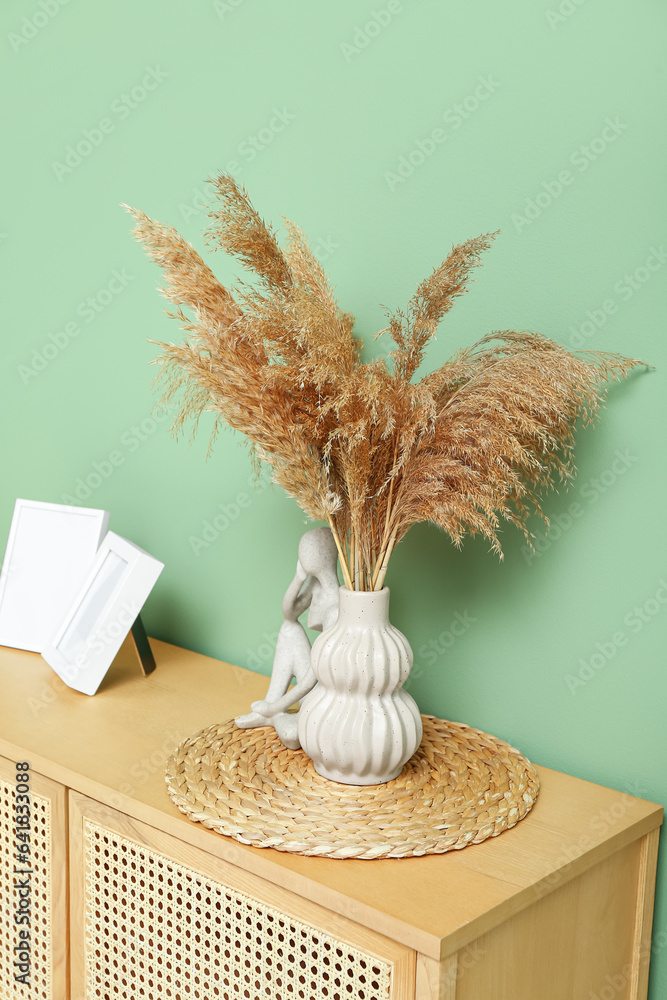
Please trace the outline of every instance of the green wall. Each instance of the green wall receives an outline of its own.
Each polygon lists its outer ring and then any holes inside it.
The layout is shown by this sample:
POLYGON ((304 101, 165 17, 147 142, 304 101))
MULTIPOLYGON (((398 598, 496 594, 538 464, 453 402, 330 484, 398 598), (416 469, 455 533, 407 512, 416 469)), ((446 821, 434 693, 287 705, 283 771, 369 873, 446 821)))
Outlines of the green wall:
MULTIPOLYGON (((0 250, 4 280, 0 401, 3 416, 0 544, 7 533, 15 496, 60 502, 69 497, 110 510, 112 527, 167 563, 144 614, 151 635, 268 672, 284 588, 291 577, 305 516, 274 487, 254 487, 247 451, 236 435, 224 433, 206 462, 207 427, 193 445, 171 439, 167 421, 152 419, 152 339, 179 337, 156 292, 158 273, 129 235, 130 221, 118 206, 125 201, 180 229, 201 250, 207 175, 233 169, 264 216, 278 224, 282 213, 304 227, 372 353, 383 348, 371 338, 385 321, 381 304, 399 307, 455 243, 488 230, 502 230, 471 290, 446 319, 428 355, 429 368, 493 328, 532 328, 569 345, 617 351, 644 359, 657 367, 612 390, 599 426, 578 435, 578 481, 546 504, 555 526, 532 557, 516 533, 506 530, 502 564, 476 539, 457 553, 445 535, 424 524, 413 529, 391 559, 392 620, 410 637, 417 658, 410 688, 423 710, 470 723, 506 738, 542 764, 663 803, 665 799, 667 566, 665 539, 665 341, 659 311, 665 292, 665 6, 654 0, 572 0, 450 3, 421 0, 319 3, 250 0, 85 4, 77 0, 11 0, 2 9, 3 173, 0 250)), ((661 866, 650 996, 667 996, 667 870, 661 866)), ((212 263, 228 282, 239 271, 220 254, 212 263)))

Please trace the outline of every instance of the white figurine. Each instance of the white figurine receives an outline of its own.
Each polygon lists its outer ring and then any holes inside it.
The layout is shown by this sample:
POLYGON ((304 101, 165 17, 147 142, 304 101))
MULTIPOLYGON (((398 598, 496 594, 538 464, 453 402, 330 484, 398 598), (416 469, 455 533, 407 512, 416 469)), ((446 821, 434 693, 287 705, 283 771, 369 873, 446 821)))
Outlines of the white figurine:
POLYGON ((308 530, 300 539, 296 573, 284 596, 282 607, 284 619, 278 636, 270 683, 265 699, 252 703, 252 712, 235 719, 238 728, 250 728, 271 725, 287 748, 298 749, 300 745, 297 733, 297 713, 291 713, 286 710, 309 692, 317 683, 310 666, 311 649, 309 639, 298 619, 309 608, 307 623, 311 629, 322 631, 336 623, 338 615, 339 583, 337 572, 337 549, 330 529, 325 526, 308 530), (297 681, 294 687, 289 687, 293 678, 297 681))

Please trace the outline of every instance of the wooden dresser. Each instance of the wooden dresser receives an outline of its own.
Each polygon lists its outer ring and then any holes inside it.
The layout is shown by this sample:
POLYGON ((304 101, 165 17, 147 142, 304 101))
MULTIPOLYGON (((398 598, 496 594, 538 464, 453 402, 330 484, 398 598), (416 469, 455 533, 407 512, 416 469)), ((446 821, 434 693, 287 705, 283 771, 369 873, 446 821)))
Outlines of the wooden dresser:
POLYGON ((516 828, 482 844, 439 856, 374 861, 318 859, 247 847, 185 819, 167 797, 164 764, 176 744, 199 729, 246 711, 266 690, 267 678, 159 641, 151 641, 158 669, 142 677, 129 645, 125 645, 94 698, 69 690, 38 654, 0 648, 0 1000, 229 1000, 380 1000, 587 1000, 613 992, 614 1000, 635 1000, 646 997, 657 849, 662 808, 650 802, 540 767, 541 792, 533 811, 516 828), (16 955, 29 959, 28 983, 14 981, 16 955), (29 786, 29 811, 17 810, 19 789, 29 786), (14 874, 17 861, 30 863, 30 875, 14 874))

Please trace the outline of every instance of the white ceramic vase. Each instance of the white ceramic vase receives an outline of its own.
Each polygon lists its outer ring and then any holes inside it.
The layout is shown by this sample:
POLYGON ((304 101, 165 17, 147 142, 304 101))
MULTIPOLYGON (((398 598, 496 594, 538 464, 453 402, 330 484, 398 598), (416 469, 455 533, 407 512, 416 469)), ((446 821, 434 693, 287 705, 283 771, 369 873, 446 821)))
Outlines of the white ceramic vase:
POLYGON ((373 592, 351 591, 341 586, 338 620, 315 640, 312 648, 311 665, 318 684, 303 698, 298 715, 298 733, 301 746, 311 759, 317 772, 328 779, 347 784, 367 785, 386 782, 396 777, 420 744, 422 733, 421 715, 414 699, 401 689, 413 664, 413 653, 405 636, 388 621, 390 589, 373 592))

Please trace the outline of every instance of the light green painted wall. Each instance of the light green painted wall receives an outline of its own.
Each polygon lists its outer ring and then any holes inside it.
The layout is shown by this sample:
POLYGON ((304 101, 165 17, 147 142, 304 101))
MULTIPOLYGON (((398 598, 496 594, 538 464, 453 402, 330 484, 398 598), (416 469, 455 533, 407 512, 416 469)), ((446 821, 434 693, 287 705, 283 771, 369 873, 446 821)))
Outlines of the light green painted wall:
MULTIPOLYGON (((2 9, 3 175, 0 252, 4 281, 0 396, 3 418, 0 535, 6 535, 15 496, 59 502, 98 470, 99 482, 83 502, 111 510, 113 527, 165 561, 166 569, 144 613, 152 635, 267 672, 284 589, 291 576, 304 516, 272 486, 261 493, 248 484, 251 468, 242 440, 227 432, 206 463, 206 432, 190 447, 150 420, 152 339, 179 336, 155 292, 158 273, 131 239, 122 201, 176 226, 201 250, 203 178, 232 163, 264 217, 279 223, 281 213, 298 222, 319 249, 345 309, 353 311, 367 343, 384 322, 380 303, 399 307, 455 242, 499 227, 502 231, 468 295, 457 303, 428 354, 429 367, 493 328, 531 328, 567 343, 617 351, 646 359, 657 368, 613 390, 599 427, 578 436, 579 477, 569 494, 548 499, 547 509, 557 526, 536 557, 527 555, 517 534, 506 531, 502 565, 476 540, 457 553, 445 536, 428 526, 414 528, 393 558, 389 576, 394 621, 411 639, 418 663, 409 686, 423 710, 470 723, 506 738, 541 764, 665 802, 667 565, 665 529, 665 220, 665 7, 654 0, 561 0, 520 0, 458 4, 429 0, 316 3, 257 0, 85 4, 78 0, 14 0, 2 9), (56 164, 105 118, 108 122, 91 153, 66 172, 56 164), (222 506, 232 512, 228 528, 195 554, 192 543, 222 506), (104 292, 116 270, 127 277, 113 297, 104 292), (422 142, 428 151, 409 173, 404 166, 422 142), (539 205, 526 220, 526 204, 541 194, 539 205), (571 690, 567 677, 592 676, 571 690), (262 148, 253 154, 247 138, 255 134, 262 148)), ((651 997, 667 996, 665 865, 661 866, 651 997)), ((219 255, 213 264, 224 281, 239 272, 219 255)))

